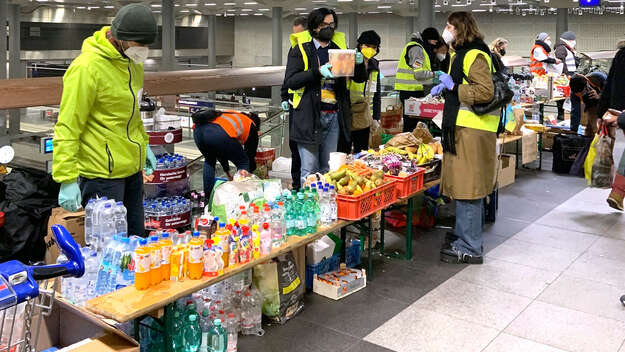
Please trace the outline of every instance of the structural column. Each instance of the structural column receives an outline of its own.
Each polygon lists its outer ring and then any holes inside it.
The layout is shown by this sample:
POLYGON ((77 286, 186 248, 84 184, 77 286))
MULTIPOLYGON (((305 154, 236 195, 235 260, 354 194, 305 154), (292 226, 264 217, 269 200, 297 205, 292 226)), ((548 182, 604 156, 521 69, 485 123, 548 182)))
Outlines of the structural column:
POLYGON ((405 29, 406 33, 406 42, 410 41, 413 32, 414 34, 415 30, 415 18, 411 16, 407 17, 405 17, 406 21, 405 29))
MULTIPOLYGON (((282 21, 283 7, 273 7, 272 10, 272 66, 282 66, 282 48, 283 42, 282 27, 282 21)), ((281 86, 272 86, 272 105, 277 107, 280 103, 281 99, 280 94, 281 86)))
POLYGON ((357 43, 357 39, 359 34, 358 27, 358 14, 356 13, 349 13, 348 16, 349 25, 348 30, 349 39, 348 37, 349 48, 355 48, 357 43))
POLYGON ((568 31, 568 9, 564 8, 558 8, 557 11, 556 33, 556 37, 552 39, 554 45, 558 38, 560 38, 563 33, 567 31, 568 31))
MULTIPOLYGON (((20 6, 16 4, 10 4, 8 7, 9 35, 9 78, 24 78, 25 68, 21 66, 20 50, 21 52, 20 43, 20 6)), ((20 127, 20 109, 11 109, 9 115, 9 135, 15 135, 19 133, 20 127)))
POLYGON ((162 48, 161 71, 172 71, 176 69, 175 46, 175 23, 174 0, 162 0, 161 16, 162 18, 162 48))
POLYGON ((419 0, 419 13, 417 21, 417 30, 421 32, 426 28, 434 26, 434 20, 435 12, 434 1, 430 0, 419 0))
POLYGON ((208 57, 208 67, 212 69, 216 67, 216 33, 215 35, 216 29, 216 14, 207 15, 208 43, 208 51, 207 49, 208 57))
MULTIPOLYGON (((7 57, 8 53, 7 48, 7 30, 6 28, 8 12, 8 0, 0 0, 0 48, 3 48, 0 52, 0 79, 7 79, 7 57)), ((6 135, 6 110, 0 110, 0 136, 6 135)))

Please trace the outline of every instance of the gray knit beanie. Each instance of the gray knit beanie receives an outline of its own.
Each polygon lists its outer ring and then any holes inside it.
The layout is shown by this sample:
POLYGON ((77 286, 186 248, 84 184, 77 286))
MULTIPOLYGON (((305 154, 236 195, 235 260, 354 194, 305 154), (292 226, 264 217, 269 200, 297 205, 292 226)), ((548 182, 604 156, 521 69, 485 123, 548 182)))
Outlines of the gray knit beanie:
POLYGON ((543 32, 542 32, 537 35, 536 40, 543 41, 544 41, 550 36, 547 33, 543 32))
POLYGON ((576 36, 573 32, 569 31, 567 31, 562 34, 560 38, 564 40, 573 41, 571 40, 576 40, 576 36))
POLYGON ((112 21, 111 30, 113 37, 119 40, 130 41, 134 41, 143 44, 152 44, 155 40, 158 34, 156 21, 149 7, 141 4, 134 3, 122 7, 112 21))

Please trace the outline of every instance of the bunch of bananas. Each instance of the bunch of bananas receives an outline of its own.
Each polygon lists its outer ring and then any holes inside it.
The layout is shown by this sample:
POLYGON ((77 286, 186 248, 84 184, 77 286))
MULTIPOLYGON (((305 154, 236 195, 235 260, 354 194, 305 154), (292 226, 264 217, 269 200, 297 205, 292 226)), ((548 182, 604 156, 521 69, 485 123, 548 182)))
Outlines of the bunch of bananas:
POLYGON ((426 144, 420 144, 417 149, 415 153, 409 153, 408 155, 411 160, 417 160, 417 164, 419 165, 424 164, 430 161, 434 158, 435 153, 433 148, 430 145, 426 144))

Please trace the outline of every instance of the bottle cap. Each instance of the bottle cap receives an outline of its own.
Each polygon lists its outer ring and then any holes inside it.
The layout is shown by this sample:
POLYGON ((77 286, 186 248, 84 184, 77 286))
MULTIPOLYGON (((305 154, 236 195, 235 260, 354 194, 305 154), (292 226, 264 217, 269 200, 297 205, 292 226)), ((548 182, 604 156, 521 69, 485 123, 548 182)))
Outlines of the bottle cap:
POLYGON ((199 237, 200 233, 199 231, 194 231, 192 235, 192 237, 199 237))
POLYGON ((214 321, 214 325, 219 326, 221 326, 221 322, 222 323, 220 319, 215 319, 214 321))
POLYGON ((225 228, 225 226, 226 226, 224 222, 220 222, 219 224, 219 228, 225 228))
POLYGON ((111 208, 111 204, 105 204, 105 208, 111 208))
POLYGON ((205 317, 207 317, 209 315, 209 311, 206 309, 205 308, 202 312, 202 316, 205 317))
POLYGON ((189 317, 189 321, 194 322, 195 322, 197 317, 195 316, 197 315, 192 314, 194 315, 190 315, 189 317))
POLYGON ((241 210, 241 215, 247 215, 247 211, 243 210, 242 212, 241 210))
POLYGON ((280 201, 278 203, 279 206, 283 206, 284 204, 284 202, 280 201))
POLYGON ((229 313, 228 316, 228 318, 234 318, 234 314, 233 313, 229 313))
POLYGON ((125 244, 130 243, 130 239, 127 237, 122 237, 121 240, 121 242, 125 244))
POLYGON ((169 238, 169 234, 170 233, 164 232, 161 237, 164 239, 168 239, 169 238))
POLYGON ((245 206, 241 205, 239 208, 239 209, 244 210, 245 210, 245 206))
POLYGON ((255 207, 254 209, 254 213, 256 214, 259 213, 259 208, 255 207))
POLYGON ((156 236, 157 232, 156 234, 156 231, 150 231, 149 235, 152 236, 156 236))
POLYGON ((121 201, 117 201, 116 204, 118 206, 123 206, 123 202, 121 201))
POLYGON ((242 229, 243 232, 249 232, 250 228, 247 226, 243 226, 242 229))
POLYGON ((213 219, 214 222, 219 222, 219 217, 215 216, 213 219))
POLYGON ((269 228, 269 224, 265 222, 265 223, 262 224, 264 230, 265 228, 265 230, 269 228))
POLYGON ((147 240, 145 239, 141 239, 140 241, 139 239, 139 244, 143 246, 143 245, 147 245, 147 240))
POLYGON ((151 236, 150 239, 152 242, 158 241, 159 240, 158 236, 151 236))

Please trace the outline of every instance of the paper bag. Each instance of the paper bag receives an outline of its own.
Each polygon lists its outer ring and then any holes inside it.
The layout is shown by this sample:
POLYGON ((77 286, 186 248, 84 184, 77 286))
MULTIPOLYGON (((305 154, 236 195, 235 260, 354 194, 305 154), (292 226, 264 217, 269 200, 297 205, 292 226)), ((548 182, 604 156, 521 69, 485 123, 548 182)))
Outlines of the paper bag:
POLYGON ((385 145, 388 146, 399 148, 414 146, 418 146, 422 142, 416 138, 412 133, 408 132, 404 132, 396 135, 388 141, 385 145))

